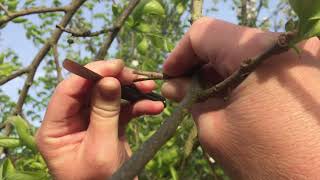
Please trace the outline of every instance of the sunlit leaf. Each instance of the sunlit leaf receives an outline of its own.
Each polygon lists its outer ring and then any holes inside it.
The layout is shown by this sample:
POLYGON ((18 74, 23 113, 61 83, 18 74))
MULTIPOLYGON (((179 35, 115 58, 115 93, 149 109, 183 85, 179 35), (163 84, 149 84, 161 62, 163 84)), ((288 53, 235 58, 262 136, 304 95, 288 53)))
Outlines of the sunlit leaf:
POLYGON ((164 16, 165 15, 165 11, 162 5, 156 0, 151 0, 151 1, 147 3, 144 7, 143 12, 147 14, 155 14, 160 16, 164 16))
POLYGON ((6 177, 5 178, 9 176, 14 174, 16 172, 15 168, 10 159, 6 158, 2 166, 3 166, 2 169, 2 177, 6 177))
POLYGON ((142 54, 146 54, 147 51, 149 46, 148 43, 147 39, 145 38, 143 38, 141 42, 138 44, 137 48, 138 52, 142 54))
POLYGON ((291 6, 298 16, 299 18, 298 36, 298 40, 301 40, 320 35, 320 1, 318 0, 303 0, 305 1, 297 0, 289 0, 291 6))
POLYGON ((19 116, 12 116, 8 118, 8 121, 13 124, 17 132, 22 143, 35 152, 37 151, 35 140, 31 133, 31 132, 30 128, 28 124, 24 119, 19 116))
POLYGON ((20 140, 16 138, 2 137, 0 137, 0 146, 6 148, 15 148, 20 146, 21 144, 20 140))
POLYGON ((11 22, 18 23, 23 23, 27 21, 27 19, 23 18, 16 18, 11 22))
POLYGON ((179 180, 179 177, 177 172, 175 168, 171 165, 170 167, 170 171, 172 179, 175 180, 179 180))
POLYGON ((48 179, 48 175, 44 172, 26 172, 28 171, 20 172, 16 171, 16 172, 9 175, 4 178, 7 180, 41 180, 48 179))

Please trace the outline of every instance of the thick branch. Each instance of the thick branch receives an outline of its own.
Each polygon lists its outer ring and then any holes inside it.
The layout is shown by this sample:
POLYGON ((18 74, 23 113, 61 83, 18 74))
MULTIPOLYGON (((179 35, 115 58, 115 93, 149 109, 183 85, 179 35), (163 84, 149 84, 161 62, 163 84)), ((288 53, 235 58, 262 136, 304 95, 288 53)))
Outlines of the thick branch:
POLYGON ((248 0, 241 0, 241 17, 240 21, 241 23, 239 24, 246 26, 249 24, 248 17, 248 13, 247 8, 248 4, 248 0))
POLYGON ((288 51, 290 49, 289 45, 291 40, 295 37, 295 33, 286 33, 279 35, 279 36, 276 42, 267 50, 261 54, 253 58, 245 60, 240 66, 240 68, 223 81, 210 88, 206 90, 200 95, 199 99, 201 100, 205 100, 209 98, 210 97, 218 96, 223 92, 230 92, 242 83, 260 64, 272 56, 288 51))
POLYGON ((192 11, 191 24, 197 20, 202 17, 202 16, 203 0, 193 0, 192 3, 192 11))
POLYGON ((198 85, 198 80, 197 75, 194 75, 190 88, 186 96, 173 113, 172 116, 165 120, 164 122, 155 134, 150 138, 141 146, 137 152, 135 152, 131 158, 123 164, 123 165, 111 178, 111 180, 126 180, 133 179, 144 167, 148 162, 156 153, 175 133, 177 128, 182 121, 185 113, 197 100, 198 94, 201 90, 199 83, 198 85))
POLYGON ((30 68, 28 67, 24 68, 23 68, 16 71, 10 75, 5 77, 1 79, 0 80, 0 85, 2 85, 13 79, 14 79, 24 74, 29 72, 30 68))
POLYGON ((110 47, 112 43, 115 38, 126 20, 133 11, 140 1, 141 0, 130 0, 128 6, 119 17, 118 17, 113 26, 113 31, 110 31, 101 46, 95 58, 96 60, 103 59, 106 57, 108 50, 110 47))
POLYGON ((68 33, 75 37, 91 37, 98 36, 102 34, 106 34, 106 33, 114 31, 114 27, 112 28, 106 28, 99 31, 91 32, 92 31, 77 32, 70 29, 65 28, 59 25, 56 25, 56 27, 67 33, 68 33))
POLYGON ((45 7, 36 7, 22 10, 17 12, 12 12, 14 13, 8 12, 8 14, 7 15, 0 19, 0 26, 1 26, 6 23, 7 23, 12 20, 18 17, 24 16, 32 14, 46 13, 51 12, 67 12, 68 10, 68 8, 73 9, 71 8, 66 6, 67 7, 49 7, 51 8, 45 7))

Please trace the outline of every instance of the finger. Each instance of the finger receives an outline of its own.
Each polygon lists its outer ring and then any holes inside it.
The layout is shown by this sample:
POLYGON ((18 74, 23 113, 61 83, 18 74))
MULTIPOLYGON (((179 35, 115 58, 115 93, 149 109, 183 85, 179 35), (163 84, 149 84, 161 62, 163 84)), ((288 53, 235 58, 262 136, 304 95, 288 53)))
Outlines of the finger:
MULTIPOLYGON (((51 99, 47 109, 43 124, 45 125, 48 123, 55 125, 57 125, 57 122, 65 124, 69 123, 66 121, 72 121, 77 118, 69 118, 78 113, 80 109, 83 105, 86 98, 85 97, 91 89, 93 85, 93 83, 83 78, 76 75, 71 75, 69 78, 61 82, 56 89, 51 99)), ((124 66, 122 60, 111 60, 109 61, 98 61, 89 64, 85 66, 103 76, 116 76, 120 73, 124 66)))
MULTIPOLYGON (((143 76, 138 75, 133 73, 133 69, 125 67, 121 73, 118 78, 120 79, 122 85, 123 84, 128 85, 128 84, 132 84, 135 79, 142 77, 143 76)), ((156 88, 156 83, 154 81, 150 80, 146 81, 138 82, 134 83, 140 91, 146 93, 150 92, 156 88)))
POLYGON ((107 144, 112 142, 114 143, 118 141, 118 122, 120 110, 121 94, 121 87, 120 83, 117 79, 110 77, 106 77, 99 81, 93 91, 91 106, 90 123, 87 132, 87 138, 88 142, 92 143, 93 147, 95 145, 99 147, 103 152, 105 148, 108 148, 107 144))
POLYGON ((191 80, 190 78, 177 78, 168 81, 163 84, 161 88, 161 92, 163 96, 174 101, 179 102, 182 100, 185 95, 190 84, 191 80))
POLYGON ((235 70, 244 59, 254 56, 258 53, 262 52, 271 46, 277 36, 277 33, 266 32, 256 29, 243 27, 222 21, 206 18, 201 18, 193 24, 189 31, 174 50, 165 62, 164 65, 164 72, 174 76, 183 74, 199 63, 205 62, 205 63, 209 62, 213 63, 216 70, 221 75, 226 76, 235 70))
POLYGON ((120 124, 123 125, 127 124, 130 119, 133 118, 143 115, 156 115, 162 112, 164 108, 164 106, 162 102, 158 101, 145 100, 141 100, 132 105, 130 104, 125 104, 122 108, 121 106, 120 124))
POLYGON ((192 43, 190 38, 190 34, 188 31, 179 42, 172 52, 169 56, 164 63, 163 68, 164 73, 170 76, 178 76, 184 74, 189 70, 199 65, 200 64, 205 63, 205 60, 201 60, 196 54, 192 46, 192 43))

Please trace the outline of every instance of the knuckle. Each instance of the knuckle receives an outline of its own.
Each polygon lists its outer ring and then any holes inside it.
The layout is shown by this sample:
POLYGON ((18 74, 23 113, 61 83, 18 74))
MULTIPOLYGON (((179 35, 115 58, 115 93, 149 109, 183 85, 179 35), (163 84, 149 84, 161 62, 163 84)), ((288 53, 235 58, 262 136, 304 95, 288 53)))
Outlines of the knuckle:
POLYGON ((200 18, 196 21, 195 21, 191 27, 191 30, 196 29, 200 29, 208 26, 216 21, 215 19, 207 17, 202 17, 200 18))
POLYGON ((112 118, 114 117, 119 116, 120 111, 120 107, 115 107, 111 105, 101 106, 95 105, 93 106, 92 107, 92 112, 93 114, 103 118, 112 118))

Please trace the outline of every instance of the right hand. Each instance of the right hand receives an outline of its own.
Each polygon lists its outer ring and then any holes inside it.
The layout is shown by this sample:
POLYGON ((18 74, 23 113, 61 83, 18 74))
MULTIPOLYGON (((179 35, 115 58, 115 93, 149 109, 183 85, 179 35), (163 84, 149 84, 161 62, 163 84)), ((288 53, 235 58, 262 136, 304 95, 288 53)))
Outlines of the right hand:
MULTIPOLYGON (((315 179, 320 177, 320 69, 320 43, 316 37, 300 45, 302 51, 300 56, 291 51, 273 57, 263 64, 238 87, 232 93, 227 102, 217 98, 212 98, 202 103, 195 104, 191 111, 195 120, 198 130, 200 142, 206 151, 225 167, 228 174, 236 179, 257 179, 261 180, 268 179, 315 179)), ((221 21, 203 18, 195 22, 165 62, 163 67, 165 73, 171 76, 178 76, 186 73, 194 67, 203 64, 203 78, 212 84, 219 82, 236 70, 244 59, 256 56, 270 47, 279 34, 235 25, 221 21)), ((169 81, 163 85, 162 92, 167 98, 179 101, 183 98, 190 79, 177 78, 169 81)))

